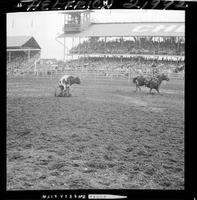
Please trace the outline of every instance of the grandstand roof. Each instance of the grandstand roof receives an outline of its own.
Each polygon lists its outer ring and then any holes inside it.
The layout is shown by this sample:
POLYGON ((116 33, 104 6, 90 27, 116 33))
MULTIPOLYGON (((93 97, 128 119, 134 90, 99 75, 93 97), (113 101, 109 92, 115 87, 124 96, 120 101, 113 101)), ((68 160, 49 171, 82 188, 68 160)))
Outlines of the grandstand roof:
POLYGON ((36 49, 41 49, 39 45, 35 39, 33 38, 35 37, 29 36, 8 36, 7 39, 7 49, 21 49, 25 48, 36 49))
POLYGON ((70 37, 91 37, 95 36, 100 37, 117 37, 124 36, 122 37, 137 36, 149 36, 170 37, 177 36, 184 37, 185 35, 185 27, 184 22, 133 22, 131 23, 127 22, 125 23, 92 23, 89 27, 89 28, 79 33, 64 33, 57 37, 59 38, 70 37))

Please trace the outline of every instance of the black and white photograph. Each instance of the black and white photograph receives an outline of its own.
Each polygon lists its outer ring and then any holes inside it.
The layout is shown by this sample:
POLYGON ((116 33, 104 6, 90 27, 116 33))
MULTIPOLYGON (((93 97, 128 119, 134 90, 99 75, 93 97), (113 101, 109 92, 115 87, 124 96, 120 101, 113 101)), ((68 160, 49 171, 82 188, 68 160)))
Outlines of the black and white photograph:
POLYGON ((6 65, 7 98, 6 169, 6 191, 46 190, 115 189, 144 190, 185 190, 185 163, 184 158, 185 148, 184 118, 185 78, 185 10, 113 9, 88 9, 86 10, 66 10, 38 12, 14 12, 6 14, 6 48, 7 54, 6 65))

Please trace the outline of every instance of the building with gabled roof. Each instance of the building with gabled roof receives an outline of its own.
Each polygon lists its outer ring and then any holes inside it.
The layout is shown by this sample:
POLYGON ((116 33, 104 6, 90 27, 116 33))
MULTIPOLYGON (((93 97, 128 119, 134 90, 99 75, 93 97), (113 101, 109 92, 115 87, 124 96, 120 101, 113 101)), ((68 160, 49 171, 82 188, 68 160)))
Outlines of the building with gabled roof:
POLYGON ((40 50, 41 48, 33 36, 8 36, 7 39, 7 49, 24 49, 28 48, 36 50, 34 49, 36 49, 40 50))
POLYGON ((26 56, 27 60, 30 60, 33 56, 37 54, 40 55, 41 51, 41 48, 38 43, 33 36, 7 36, 7 54, 8 62, 11 62, 13 56, 18 55, 22 55, 26 56))

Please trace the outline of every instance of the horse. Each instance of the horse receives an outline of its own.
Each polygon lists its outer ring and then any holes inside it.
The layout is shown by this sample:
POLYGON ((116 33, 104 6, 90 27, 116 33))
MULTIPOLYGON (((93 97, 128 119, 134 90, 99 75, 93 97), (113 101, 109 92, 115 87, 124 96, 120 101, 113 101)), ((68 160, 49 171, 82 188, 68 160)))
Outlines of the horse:
POLYGON ((133 79, 133 83, 135 83, 136 87, 136 92, 138 88, 141 92, 141 88, 139 87, 144 86, 150 88, 150 89, 149 93, 151 94, 152 89, 154 89, 159 93, 160 93, 159 91, 159 87, 164 80, 168 81, 170 80, 167 75, 166 76, 163 72, 162 74, 158 74, 157 76, 150 77, 146 77, 142 75, 138 76, 134 78, 133 79))
POLYGON ((74 84, 81 84, 81 82, 79 78, 80 77, 76 77, 69 75, 64 75, 59 81, 59 83, 58 87, 57 87, 55 92, 55 96, 64 97, 66 96, 67 97, 71 96, 70 91, 70 86, 74 84), (59 93, 58 90, 58 89, 60 89, 59 93), (59 94, 56 93, 58 92, 59 94))
POLYGON ((138 89, 139 90, 141 91, 141 88, 139 87, 144 86, 145 86, 146 82, 147 81, 145 76, 141 75, 138 76, 133 78, 133 82, 136 86, 136 91, 135 89, 136 93, 138 89))

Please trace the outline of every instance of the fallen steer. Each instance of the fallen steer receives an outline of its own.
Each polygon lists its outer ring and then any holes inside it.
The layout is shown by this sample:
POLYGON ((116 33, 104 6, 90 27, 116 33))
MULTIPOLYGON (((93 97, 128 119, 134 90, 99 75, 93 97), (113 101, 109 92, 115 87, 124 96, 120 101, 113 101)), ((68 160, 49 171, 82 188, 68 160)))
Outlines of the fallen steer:
POLYGON ((80 84, 81 82, 79 78, 80 77, 76 77, 69 75, 65 75, 59 80, 59 84, 55 91, 55 96, 58 97, 69 97, 71 96, 70 91, 70 86, 74 84, 80 84))
POLYGON ((57 86, 57 88, 55 90, 55 97, 70 97, 71 95, 72 94, 68 93, 68 90, 63 90, 63 87, 59 86, 57 86))

